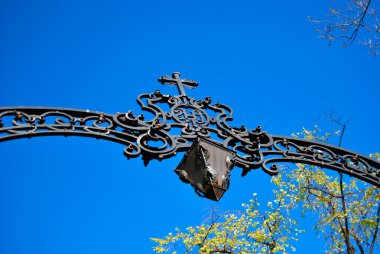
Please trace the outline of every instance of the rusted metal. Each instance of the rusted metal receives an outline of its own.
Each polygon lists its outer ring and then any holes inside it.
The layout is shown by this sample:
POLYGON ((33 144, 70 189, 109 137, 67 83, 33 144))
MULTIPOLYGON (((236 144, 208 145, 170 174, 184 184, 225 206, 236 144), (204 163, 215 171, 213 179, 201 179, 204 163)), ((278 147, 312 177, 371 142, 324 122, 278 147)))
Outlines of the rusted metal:
MULTIPOLYGON (((216 148, 208 149, 218 156, 226 156, 225 151, 232 151, 234 159, 234 165, 242 169, 243 176, 253 169, 261 168, 270 175, 274 175, 278 173, 277 163, 303 163, 330 169, 353 176, 376 186, 380 187, 380 163, 370 158, 351 151, 323 143, 289 137, 271 135, 262 130, 260 126, 249 131, 245 126, 235 127, 231 125, 233 112, 228 106, 218 103, 213 104, 210 96, 202 100, 197 100, 186 95, 184 88, 198 86, 197 82, 191 80, 181 79, 179 73, 173 73, 171 77, 167 76, 159 78, 159 83, 177 85, 179 95, 164 95, 158 90, 151 94, 142 94, 137 97, 137 101, 143 110, 154 116, 148 119, 143 114, 135 115, 131 110, 124 113, 109 114, 73 109, 38 107, 6 107, 0 108, 0 142, 22 138, 59 135, 64 136, 82 136, 108 140, 125 145, 124 153, 127 158, 142 157, 144 165, 148 165, 149 161, 154 159, 161 160, 174 156, 179 152, 187 152, 187 157, 191 156, 191 147, 201 143, 205 146, 212 143, 216 148), (162 104, 166 104, 167 111, 163 110, 162 104)), ((227 188, 218 181, 216 185, 204 182, 202 188, 198 187, 197 192, 202 196, 218 201, 227 188)), ((191 171, 180 166, 191 163, 185 159, 179 167, 182 171, 177 172, 182 180, 186 179, 184 172, 189 176, 191 171)), ((222 157, 222 163, 212 169, 222 172, 218 176, 226 175, 224 161, 222 157)), ((197 186, 195 180, 190 177, 193 186, 197 186)))
POLYGON ((235 153, 219 144, 208 139, 201 138, 197 138, 179 164, 175 171, 183 182, 189 183, 194 187, 195 191, 199 196, 218 201, 228 189, 230 184, 230 172, 234 165, 235 153))
POLYGON ((186 95, 184 88, 185 87, 193 88, 198 86, 198 83, 193 80, 181 79, 180 77, 180 73, 178 72, 174 72, 171 78, 168 76, 163 76, 158 79, 159 82, 164 85, 165 84, 169 84, 176 85, 178 90, 179 94, 183 96, 187 96, 186 95))

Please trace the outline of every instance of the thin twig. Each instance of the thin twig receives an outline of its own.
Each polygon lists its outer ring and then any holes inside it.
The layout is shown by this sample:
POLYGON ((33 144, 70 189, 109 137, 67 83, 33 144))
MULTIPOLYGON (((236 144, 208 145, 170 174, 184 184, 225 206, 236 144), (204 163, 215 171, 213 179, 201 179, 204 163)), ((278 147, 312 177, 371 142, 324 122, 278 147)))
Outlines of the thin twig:
POLYGON ((370 253, 372 254, 373 252, 373 251, 375 244, 378 232, 380 220, 380 202, 377 209, 376 228, 373 236, 371 245, 369 254, 370 253))

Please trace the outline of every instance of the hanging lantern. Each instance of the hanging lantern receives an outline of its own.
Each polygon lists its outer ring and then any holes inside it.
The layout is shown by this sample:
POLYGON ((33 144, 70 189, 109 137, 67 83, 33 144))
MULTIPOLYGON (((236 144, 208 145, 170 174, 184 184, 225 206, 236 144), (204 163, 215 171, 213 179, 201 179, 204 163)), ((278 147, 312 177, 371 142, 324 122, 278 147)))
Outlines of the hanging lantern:
POLYGON ((229 188, 230 180, 230 172, 234 165, 234 161, 235 153, 218 143, 198 137, 189 150, 184 156, 175 171, 183 182, 191 184, 194 188, 196 193, 200 196, 213 200, 218 201, 229 188))

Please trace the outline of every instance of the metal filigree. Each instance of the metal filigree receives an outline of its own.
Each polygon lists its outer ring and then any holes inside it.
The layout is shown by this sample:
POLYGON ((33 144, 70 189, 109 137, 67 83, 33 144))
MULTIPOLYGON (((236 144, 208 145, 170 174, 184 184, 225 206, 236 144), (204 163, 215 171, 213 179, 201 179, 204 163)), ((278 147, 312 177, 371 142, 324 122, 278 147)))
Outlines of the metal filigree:
POLYGON ((323 143, 294 138, 270 135, 263 131, 260 126, 255 129, 247 130, 244 126, 238 127, 231 126, 233 112, 228 106, 218 103, 213 103, 210 97, 200 100, 188 97, 184 91, 184 87, 196 87, 199 83, 189 80, 182 80, 179 73, 175 73, 170 77, 162 77, 158 80, 163 84, 175 84, 180 94, 175 96, 162 94, 158 90, 152 94, 143 94, 138 96, 137 101, 144 113, 136 114, 131 111, 112 115, 84 110, 36 107, 12 107, 0 108, 0 142, 20 138, 57 135, 64 136, 82 136, 108 140, 125 145, 124 154, 130 159, 141 155, 146 166, 151 159, 161 160, 175 156, 177 152, 188 151, 194 141, 199 137, 212 140, 235 152, 235 166, 243 169, 242 176, 246 175, 250 170, 262 167, 265 172, 274 175, 278 173, 277 163, 304 163, 327 168, 353 176, 380 187, 380 163, 369 158, 350 151, 323 143))

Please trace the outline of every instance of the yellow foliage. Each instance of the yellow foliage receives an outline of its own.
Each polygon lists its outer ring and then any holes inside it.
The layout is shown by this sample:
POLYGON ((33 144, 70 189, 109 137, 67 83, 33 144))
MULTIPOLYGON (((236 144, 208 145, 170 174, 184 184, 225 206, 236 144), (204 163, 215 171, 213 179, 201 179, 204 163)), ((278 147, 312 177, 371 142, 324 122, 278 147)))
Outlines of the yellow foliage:
MULTIPOLYGON (((379 207, 380 193, 379 188, 368 186, 351 178, 346 182, 341 180, 342 174, 334 178, 323 170, 314 167, 297 164, 295 169, 282 169, 279 175, 271 179, 274 185, 273 194, 273 200, 267 202, 264 210, 260 206, 256 192, 247 204, 242 204, 243 210, 238 212, 226 212, 219 216, 210 216, 218 220, 210 220, 198 226, 188 227, 183 232, 177 229, 175 234, 169 234, 163 238, 151 238, 157 245, 152 249, 157 253, 171 252, 190 253, 209 253, 216 250, 223 250, 239 253, 286 253, 295 251, 293 243, 298 240, 297 236, 304 231, 298 227, 298 223, 291 215, 300 206, 304 215, 317 214, 318 220, 314 227, 320 235, 326 237, 328 244, 327 253, 345 252, 346 244, 344 237, 345 230, 349 231, 349 240, 353 245, 356 241, 363 249, 367 249, 379 225, 376 212, 379 207), (351 237, 356 236, 355 242, 351 237), (346 223, 350 228, 345 228, 346 223)), ((294 134, 305 139, 313 140, 326 141, 330 135, 320 136, 320 129, 316 125, 314 130, 303 129, 301 133, 294 134)), ((380 153, 373 153, 371 157, 380 160, 380 153)), ((378 235, 375 240, 376 245, 380 240, 378 235)), ((338 130, 334 135, 339 135, 338 130)))

